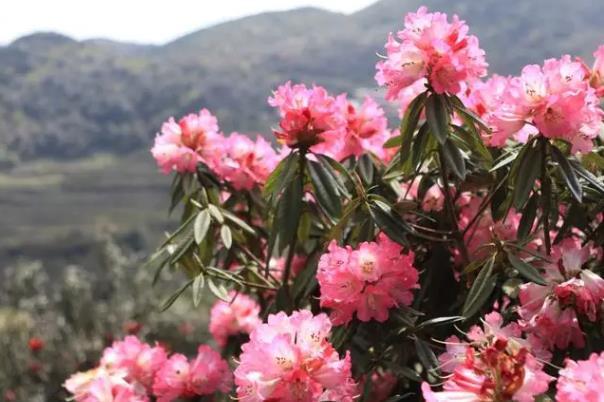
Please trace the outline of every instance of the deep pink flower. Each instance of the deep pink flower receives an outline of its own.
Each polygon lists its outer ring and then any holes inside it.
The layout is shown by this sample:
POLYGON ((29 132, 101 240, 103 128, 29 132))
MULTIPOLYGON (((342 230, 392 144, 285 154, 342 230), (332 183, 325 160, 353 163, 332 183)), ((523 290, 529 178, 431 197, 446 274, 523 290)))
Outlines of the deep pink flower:
POLYGON ((231 387, 232 376, 226 361, 222 359, 218 353, 205 344, 198 347, 198 354, 194 360, 189 362, 185 355, 177 354, 172 355, 157 373, 153 385, 153 392, 159 402, 170 402, 180 398, 190 398, 195 396, 210 395, 218 391, 228 392, 231 387))
POLYGON ((127 374, 126 379, 132 383, 137 383, 150 390, 156 373, 162 366, 167 358, 166 351, 160 346, 151 346, 142 342, 135 336, 126 336, 123 341, 117 341, 113 343, 111 347, 105 349, 101 360, 100 365, 110 370, 122 370, 127 374))
POLYGON ((310 311, 300 310, 289 316, 282 312, 275 315, 269 315, 267 324, 263 324, 250 334, 250 342, 243 345, 239 365, 235 371, 235 382, 237 386, 237 398, 244 402, 257 402, 269 400, 313 402, 331 400, 346 402, 352 401, 356 393, 356 385, 351 377, 351 363, 349 353, 342 359, 327 340, 331 329, 331 324, 325 313, 314 316, 310 311))
POLYGON ((467 34, 468 26, 455 15, 450 23, 444 13, 428 13, 427 7, 420 7, 416 13, 408 13, 405 18, 405 28, 395 35, 391 33, 385 46, 387 59, 378 62, 377 67, 376 79, 379 85, 384 85, 388 87, 386 98, 394 101, 404 89, 414 84, 419 80, 426 79, 436 93, 456 93, 460 91, 462 82, 480 77, 485 75, 487 65, 484 59, 484 52, 479 46, 477 37, 467 34))
POLYGON ((566 360, 564 369, 560 370, 557 385, 556 401, 561 402, 600 402, 604 401, 604 396, 602 392, 604 388, 604 352, 599 355, 594 353, 590 356, 588 360, 576 361, 568 359, 566 360))
POLYGON ((410 305, 413 299, 412 289, 417 288, 418 273, 413 264, 414 252, 402 253, 402 248, 383 234, 379 234, 377 241, 361 243, 357 249, 338 247, 334 241, 328 246, 328 252, 321 256, 318 268, 317 277, 321 290, 321 306, 332 309, 331 318, 333 323, 338 325, 348 323, 356 311, 358 320, 367 321, 374 319, 381 322, 388 320, 388 309, 400 305, 410 305))
POLYGON ((161 133, 156 136, 154 145, 151 151, 160 169, 165 173, 176 171, 181 173, 186 172, 194 172, 199 162, 211 164, 212 160, 217 154, 216 150, 220 147, 223 138, 218 132, 218 126, 216 118, 206 109, 202 109, 198 114, 191 114, 182 118, 177 124, 172 117, 162 125, 161 133))
POLYGON ((252 332, 256 327, 262 323, 259 317, 260 307, 257 302, 247 295, 231 291, 229 294, 230 303, 222 300, 218 300, 211 309, 209 329, 217 344, 221 347, 226 346, 229 337, 243 333, 248 334, 252 332))
POLYGON ((334 97, 330 96, 324 88, 317 86, 308 89, 304 84, 292 85, 288 82, 279 87, 268 100, 270 105, 279 109, 281 120, 278 129, 274 130, 274 134, 279 141, 291 148, 302 147, 308 148, 314 146, 313 151, 318 150, 322 147, 333 150, 334 142, 341 141, 345 129, 346 123, 340 106, 334 97))
POLYGON ((502 317, 497 313, 491 313, 485 319, 485 328, 475 327, 471 328, 467 342, 462 342, 456 337, 447 338, 447 352, 439 357, 443 371, 453 373, 446 379, 442 391, 434 392, 427 383, 422 384, 422 393, 427 402, 469 401, 482 402, 494 402, 502 400, 513 400, 519 402, 533 402, 536 396, 546 392, 549 384, 553 379, 543 371, 543 364, 533 355, 528 341, 520 338, 520 331, 517 325, 513 323, 504 326, 502 317))

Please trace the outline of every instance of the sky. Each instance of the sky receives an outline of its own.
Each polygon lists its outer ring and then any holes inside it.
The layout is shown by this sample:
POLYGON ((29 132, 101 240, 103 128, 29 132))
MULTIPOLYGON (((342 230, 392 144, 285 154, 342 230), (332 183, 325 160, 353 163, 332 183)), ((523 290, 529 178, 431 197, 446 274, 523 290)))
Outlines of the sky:
POLYGON ((207 26, 245 16, 268 11, 284 10, 306 6, 314 6, 345 13, 351 13, 369 5, 376 0, 146 0, 2 0, 0 16, 0 44, 6 44, 24 35, 41 31, 53 31, 78 39, 101 38, 140 43, 162 44, 188 33, 207 26))

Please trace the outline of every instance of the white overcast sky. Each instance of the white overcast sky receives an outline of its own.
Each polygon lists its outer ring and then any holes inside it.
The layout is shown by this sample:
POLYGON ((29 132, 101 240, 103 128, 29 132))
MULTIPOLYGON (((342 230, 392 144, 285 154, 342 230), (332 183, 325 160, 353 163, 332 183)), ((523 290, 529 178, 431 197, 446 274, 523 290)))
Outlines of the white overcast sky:
POLYGON ((52 31, 64 34, 78 39, 103 38, 132 42, 162 44, 197 29, 236 18, 268 11, 285 10, 305 6, 315 6, 339 12, 350 13, 370 5, 376 0, 145 0, 0 0, 0 44, 6 44, 21 36, 40 31, 52 31))

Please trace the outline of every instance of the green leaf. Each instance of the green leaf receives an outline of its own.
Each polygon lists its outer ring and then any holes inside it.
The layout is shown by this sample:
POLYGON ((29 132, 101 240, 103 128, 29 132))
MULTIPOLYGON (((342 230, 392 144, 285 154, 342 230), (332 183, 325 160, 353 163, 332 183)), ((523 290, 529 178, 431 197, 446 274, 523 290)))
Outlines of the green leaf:
POLYGON ((465 180, 466 172, 465 162, 462 153, 450 139, 447 139, 442 146, 442 152, 445 160, 448 166, 454 174, 457 177, 461 180, 465 180))
POLYGON ((463 120, 469 125, 468 120, 478 125, 483 131, 487 132, 491 131, 485 122, 479 117, 471 111, 467 109, 463 103, 456 95, 452 95, 449 99, 450 99, 453 106, 463 120))
POLYGON ((426 102, 427 92, 423 92, 414 99, 409 105, 406 110, 400 125, 401 142, 400 155, 400 163, 404 163, 408 158, 410 154, 411 144, 413 139, 413 135, 417 126, 420 116, 426 102))
POLYGON ((279 249, 282 250, 293 242, 296 234, 300 216, 302 211, 303 201, 303 188, 301 176, 296 176, 289 184, 283 193, 278 202, 276 215, 273 219, 273 225, 272 232, 278 234, 279 242, 279 249))
POLYGON ((594 175, 585 168, 577 161, 571 160, 570 163, 572 167, 578 175, 582 177, 595 188, 601 193, 604 194, 604 184, 594 175))
POLYGON ((533 193, 527 204, 524 208, 522 212, 522 216, 519 223, 517 231, 517 238, 520 240, 526 239, 530 233, 533 227, 537 212, 538 206, 538 201, 539 197, 537 193, 533 193))
POLYGON ((383 146, 385 148, 393 148, 398 147, 402 145, 402 135, 398 135, 393 137, 392 137, 385 142, 383 146))
MULTIPOLYGON (((518 209, 522 209, 534 187, 536 180, 541 174, 542 153, 539 146, 536 147, 528 148, 526 152, 522 152, 519 154, 519 158, 523 158, 518 162, 517 168, 513 172, 514 187, 513 204, 518 209)), ((531 144, 527 144, 527 147, 531 147, 531 144)))
POLYGON ((198 307, 201 301, 203 295, 202 291, 205 285, 205 278, 203 273, 199 273, 195 278, 192 285, 193 297, 194 307, 198 307))
POLYGON ((464 320, 464 316, 448 316, 446 317, 439 317, 432 319, 424 321, 417 326, 416 328, 418 329, 422 329, 426 327, 432 326, 436 326, 455 323, 456 322, 464 320))
POLYGON ((286 158, 282 160, 268 178, 263 189, 263 193, 265 197, 271 197, 275 195, 280 194, 289 183, 295 175, 298 169, 300 155, 296 152, 291 152, 286 158))
POLYGON ((249 225, 244 221, 238 217, 234 214, 227 210, 222 209, 221 211, 225 218, 230 221, 234 224, 238 226, 245 231, 252 235, 256 235, 256 231, 249 225))
POLYGON ((222 300, 228 303, 232 302, 231 301, 228 294, 228 291, 223 284, 221 284, 217 285, 212 278, 208 278, 207 283, 210 290, 217 298, 222 300))
POLYGON ((445 144, 449 135, 449 126, 450 116, 446 106, 446 102, 443 95, 433 94, 428 97, 426 104, 426 116, 430 131, 436 138, 440 144, 445 144))
POLYGON ((557 147, 553 146, 551 147, 552 155, 553 159, 557 162, 560 168, 560 171, 572 195, 577 202, 581 203, 583 194, 582 189, 574 170, 571 166, 568 160, 557 147))
POLYGON ((341 201, 337 191, 337 186, 330 174, 325 171, 324 167, 320 163, 312 161, 307 162, 308 170, 317 200, 322 209, 332 218, 339 216, 341 213, 341 201))
POLYGON ((209 204, 207 209, 211 215, 218 223, 222 225, 224 222, 224 217, 222 213, 219 208, 215 205, 211 204, 209 204))
POLYGON ((394 241, 402 245, 407 246, 409 245, 406 235, 410 230, 409 226, 405 224, 403 220, 399 215, 395 213, 391 206, 379 202, 375 201, 369 205, 369 211, 372 218, 380 229, 389 237, 394 241))
POLYGON ((350 193, 347 188, 346 182, 353 183, 353 179, 348 171, 343 165, 336 161, 324 155, 315 155, 318 161, 323 167, 337 185, 338 193, 345 197, 350 197, 350 193))
POLYGON ((436 372, 439 365, 439 361, 430 347, 428 343, 416 337, 414 340, 415 347, 419 361, 424 367, 428 371, 434 373, 436 372))
POLYGON ((477 313, 490 296, 496 284, 497 276, 493 274, 494 269, 495 255, 487 261, 475 279, 466 298, 466 300, 462 309, 462 314, 466 319, 470 318, 477 313))
POLYGON ((220 232, 222 241, 226 249, 230 249, 232 245, 232 235, 231 231, 229 227, 225 225, 224 224, 221 228, 220 232))
POLYGON ((200 211, 195 219, 194 226, 194 234, 195 241, 198 245, 203 241, 209 229, 211 222, 211 217, 209 211, 206 209, 200 211))
POLYGON ((428 141, 430 137, 427 123, 424 123, 419 129, 414 141, 413 141, 411 153, 412 155, 412 167, 416 168, 423 158, 426 148, 428 141))
POLYGON ((192 285, 193 281, 194 280, 190 280, 173 294, 163 303, 160 309, 161 313, 165 311, 173 305, 175 301, 179 298, 182 293, 188 289, 188 287, 192 285))
POLYGON ((547 285, 547 283, 537 269, 511 253, 507 252, 507 257, 510 263, 522 276, 531 281, 541 285, 547 285))
MULTIPOLYGON (((487 170, 492 165, 493 159, 491 154, 480 137, 477 131, 473 130, 469 132, 462 127, 456 125, 452 125, 454 130, 464 141, 472 152, 476 154, 480 160, 485 161, 487 170)), ((471 127, 475 127, 472 124, 471 127)))
POLYGON ((369 154, 363 154, 358 160, 358 165, 359 172, 363 180, 367 185, 371 185, 373 181, 374 173, 374 167, 373 162, 369 154))

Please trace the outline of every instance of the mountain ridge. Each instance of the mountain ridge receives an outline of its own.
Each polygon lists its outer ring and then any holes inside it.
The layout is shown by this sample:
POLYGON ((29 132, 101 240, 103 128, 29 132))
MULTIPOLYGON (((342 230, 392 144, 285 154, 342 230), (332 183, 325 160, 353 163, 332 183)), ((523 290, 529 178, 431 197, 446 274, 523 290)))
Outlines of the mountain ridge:
POLYGON ((188 34, 163 45, 147 45, 96 39, 78 41, 56 33, 39 33, 20 38, 5 46, 0 46, 0 166, 3 158, 28 160, 41 157, 72 158, 103 152, 121 154, 149 146, 161 122, 171 115, 177 116, 206 107, 216 113, 225 132, 233 130, 269 133, 275 117, 265 100, 275 86, 287 80, 321 84, 333 91, 354 93, 357 88, 370 88, 379 95, 373 79, 375 63, 389 32, 401 27, 404 14, 426 3, 430 9, 449 13, 457 12, 470 26, 470 32, 479 36, 493 72, 504 74, 517 73, 522 65, 569 53, 588 58, 599 43, 604 43, 604 36, 597 17, 604 14, 604 4, 587 0, 542 0, 501 2, 496 0, 473 1, 469 0, 382 0, 350 15, 310 7, 286 11, 263 13, 217 24, 188 34))

